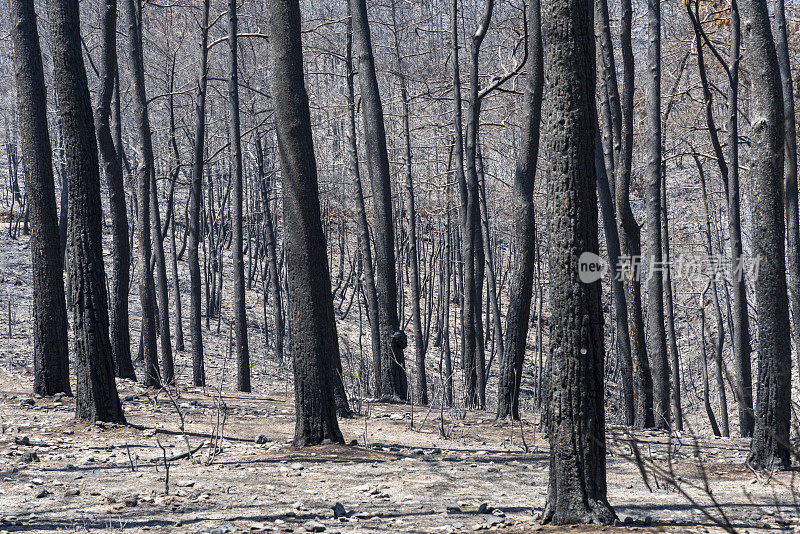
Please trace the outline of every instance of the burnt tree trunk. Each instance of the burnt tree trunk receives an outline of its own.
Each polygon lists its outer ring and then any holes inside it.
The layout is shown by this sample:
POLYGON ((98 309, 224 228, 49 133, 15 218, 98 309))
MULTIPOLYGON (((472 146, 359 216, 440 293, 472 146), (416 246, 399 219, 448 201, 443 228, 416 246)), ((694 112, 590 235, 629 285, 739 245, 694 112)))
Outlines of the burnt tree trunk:
POLYGON ((117 0, 105 0, 101 5, 100 17, 102 41, 101 58, 98 76, 100 80, 97 95, 97 110, 95 118, 95 126, 100 158, 108 186, 111 221, 112 244, 111 251, 112 270, 109 301, 110 336, 116 376, 135 380, 135 374, 131 359, 129 316, 129 296, 131 251, 128 236, 129 230, 122 164, 113 139, 110 122, 112 97, 115 91, 115 84, 118 68, 116 30, 117 26, 117 0))
MULTIPOLYGON (((128 16, 128 31, 131 73, 134 79, 133 90, 134 112, 137 128, 140 158, 137 174, 136 186, 138 202, 139 273, 139 289, 141 308, 141 341, 145 367, 144 385, 155 387, 160 385, 156 338, 156 328, 155 291, 153 275, 151 268, 152 245, 151 174, 153 170, 153 154, 145 89, 141 31, 139 23, 139 11, 142 5, 135 0, 128 0, 127 6, 128 16)), ((169 311, 162 309, 162 314, 169 311)))
POLYGON ((316 164, 314 154, 308 98, 304 82, 300 11, 298 0, 270 0, 268 4, 273 94, 275 102, 276 128, 284 186, 284 211, 286 239, 286 268, 288 275, 290 345, 294 363, 296 421, 294 445, 301 446, 330 442, 344 442, 336 418, 336 406, 334 390, 333 362, 338 361, 339 353, 324 232, 321 223, 316 164))
POLYGON ((357 214, 356 218, 360 251, 364 277, 364 282, 363 286, 370 328, 373 364, 373 370, 375 377, 375 396, 380 397, 383 393, 380 384, 382 362, 381 356, 380 326, 371 241, 360 171, 356 133, 356 108, 354 86, 354 73, 352 46, 352 17, 347 22, 346 62, 347 73, 346 77, 347 87, 348 120, 347 129, 348 156, 355 189, 355 197, 357 214))
POLYGON ((535 266, 535 208, 533 195, 538 157, 543 86, 543 46, 541 36, 541 8, 539 0, 532 0, 529 8, 528 19, 529 29, 528 33, 529 67, 524 97, 524 134, 513 177, 513 196, 515 219, 516 257, 511 261, 515 266, 509 297, 506 321, 506 340, 499 367, 497 419, 511 417, 519 420, 519 395, 528 333, 535 266))
POLYGON ((69 274, 72 282, 73 314, 75 338, 77 387, 76 392, 76 419, 90 421, 125 422, 115 383, 112 351, 108 331, 108 314, 102 243, 102 214, 98 154, 87 78, 81 50, 79 8, 77 0, 49 0, 50 24, 53 43, 52 52, 55 76, 54 81, 62 123, 69 184, 68 237, 69 274))
POLYGON ((27 196, 30 204, 33 293, 34 392, 46 396, 61 392, 70 395, 67 313, 62 272, 63 257, 61 253, 52 161, 52 149, 48 132, 46 91, 35 9, 33 0, 11 0, 10 5, 11 35, 17 90, 17 107, 20 123, 20 135, 27 196))
POLYGON ((779 66, 771 30, 766 0, 740 0, 740 9, 745 30, 745 45, 749 51, 748 60, 751 76, 751 114, 753 118, 751 138, 751 169, 753 188, 753 233, 754 255, 760 263, 755 283, 758 324, 758 375, 754 433, 747 462, 752 468, 770 470, 787 468, 791 465, 789 436, 791 401, 791 349, 785 254, 785 225, 783 215, 784 131, 784 113, 779 66))
POLYGON ((653 381, 646 347, 641 293, 640 268, 638 261, 641 255, 640 229, 631 209, 630 198, 630 187, 634 137, 634 62, 631 31, 632 21, 632 9, 630 0, 622 0, 621 24, 622 28, 621 43, 623 70, 622 111, 622 147, 615 171, 615 189, 621 251, 625 261, 630 262, 626 267, 625 288, 627 296, 628 318, 633 368, 634 392, 634 425, 641 428, 654 427, 653 401, 653 381))
POLYGON ((202 202, 204 160, 205 156, 205 125, 207 81, 208 33, 210 0, 204 0, 201 27, 200 58, 198 81, 198 90, 195 102, 196 121, 193 154, 189 211, 189 238, 188 259, 190 278, 190 329, 193 381, 194 386, 204 386, 206 381, 204 366, 202 331, 202 309, 201 276, 198 250, 201 237, 200 211, 202 202))
POLYGON ((600 280, 586 284, 579 280, 579 257, 584 252, 599 253, 594 149, 596 125, 595 94, 595 53, 592 26, 592 3, 587 0, 558 0, 543 4, 542 31, 545 64, 549 66, 545 75, 545 92, 549 99, 544 114, 544 146, 547 178, 549 253, 551 326, 549 398, 547 419, 550 444, 550 461, 548 494, 542 522, 558 524, 583 523, 612 524, 616 515, 606 499, 603 321, 600 280))
POLYGON ((354 42, 357 59, 363 111, 367 167, 372 185, 376 227, 375 237, 376 285, 381 333, 381 375, 379 379, 382 396, 385 400, 405 401, 407 397, 407 379, 403 351, 407 345, 407 338, 400 325, 397 308, 397 277, 394 244, 394 229, 392 213, 391 183, 383 112, 376 74, 365 0, 350 0, 354 42))
POLYGON ((671 424, 670 382, 664 322, 663 279, 662 266, 661 203, 662 156, 661 151, 662 136, 661 127, 661 15, 660 0, 648 0, 647 6, 648 36, 647 117, 647 164, 645 192, 646 200, 646 239, 648 248, 647 299, 647 339, 653 377, 653 413, 655 426, 662 428, 670 428, 671 424))
POLYGON ((237 33, 238 29, 237 6, 236 0, 229 0, 228 5, 229 27, 228 43, 230 48, 229 63, 228 93, 230 108, 230 139, 233 159, 232 170, 232 242, 231 251, 233 266, 233 296, 234 304, 233 308, 234 338, 237 362, 237 390, 245 392, 250 392, 250 359, 248 339, 245 292, 242 215, 243 192, 242 177, 242 155, 239 108, 238 73, 238 42, 237 33))

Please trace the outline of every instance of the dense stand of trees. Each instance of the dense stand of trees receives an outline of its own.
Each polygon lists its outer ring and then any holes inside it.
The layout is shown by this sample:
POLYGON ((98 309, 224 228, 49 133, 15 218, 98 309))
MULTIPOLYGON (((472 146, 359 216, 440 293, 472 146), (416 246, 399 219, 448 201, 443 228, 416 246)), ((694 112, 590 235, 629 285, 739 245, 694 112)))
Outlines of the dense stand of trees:
POLYGON ((495 409, 497 419, 519 419, 537 410, 550 441, 550 479, 544 522, 611 524, 616 517, 605 496, 605 420, 633 427, 752 437, 748 466, 769 471, 791 467, 791 360, 800 347, 800 235, 797 176, 796 75, 800 31, 783 0, 738 0, 638 1, 440 0, 410 4, 398 2, 203 1, 193 6, 166 6, 126 0, 118 13, 116 0, 10 0, 10 52, 16 84, 3 92, 14 96, 5 133, 7 189, 2 190, 10 237, 31 233, 35 392, 71 394, 67 311, 71 308, 77 419, 124 423, 114 377, 141 381, 146 387, 206 386, 210 336, 226 322, 238 391, 258 390, 254 370, 264 356, 293 371, 297 446, 344 442, 336 417, 352 416, 352 398, 470 409, 495 409), (598 279, 584 279, 585 258, 603 258, 610 269, 598 279), (189 354, 184 354, 183 291, 189 290, 189 354), (683 260, 701 268, 689 274, 674 267, 683 260), (39 36, 36 10, 49 20, 39 36), (263 334, 266 356, 251 341, 263 334), (739 416, 729 420, 728 398, 739 416))

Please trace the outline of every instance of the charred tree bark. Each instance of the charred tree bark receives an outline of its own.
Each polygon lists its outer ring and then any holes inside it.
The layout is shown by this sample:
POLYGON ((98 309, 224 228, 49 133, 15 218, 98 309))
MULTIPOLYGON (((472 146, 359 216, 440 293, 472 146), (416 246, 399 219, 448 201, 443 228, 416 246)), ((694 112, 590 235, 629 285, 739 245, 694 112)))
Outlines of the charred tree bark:
POLYGON ((785 138, 784 145, 785 169, 785 208, 789 281, 789 297, 792 314, 792 338, 796 355, 800 355, 800 216, 798 202, 798 179, 797 132, 794 101, 794 87, 792 78, 784 0, 775 0, 774 6, 776 51, 781 79, 785 138))
POLYGON ((560 0, 543 4, 542 31, 545 64, 549 66, 545 75, 545 91, 549 99, 544 114, 544 145, 547 165, 548 227, 551 244, 549 260, 552 323, 551 329, 548 432, 550 441, 550 463, 548 493, 542 522, 557 524, 582 523, 612 524, 616 516, 606 498, 603 323, 600 282, 584 283, 579 280, 579 256, 584 252, 598 253, 597 206, 594 151, 596 126, 595 93, 595 53, 592 26, 592 3, 586 0, 560 0))
POLYGON ((371 242, 360 171, 356 134, 356 110, 354 86, 354 72, 352 49, 352 17, 347 22, 346 62, 347 74, 346 78, 347 86, 348 121, 348 156, 355 189, 355 198, 357 215, 356 219, 364 277, 364 290, 370 327, 373 363, 373 371, 375 376, 376 396, 381 397, 383 393, 380 384, 382 362, 381 359, 380 320, 378 314, 378 305, 375 281, 371 242))
MULTIPOLYGON (((620 241, 615 202, 615 178, 618 172, 617 164, 622 150, 622 115, 607 3, 605 0, 598 0, 595 4, 598 29, 596 38, 600 47, 597 54, 602 74, 602 83, 599 89, 604 113, 600 132, 606 132, 609 142, 609 150, 604 152, 601 158, 595 155, 598 191, 609 260, 613 275, 611 281, 615 311, 616 339, 617 356, 621 364, 621 400, 625 423, 629 426, 634 425, 634 385, 630 335, 628 320, 628 307, 625 289, 619 269, 620 249, 620 241)), ((600 144, 595 144, 596 152, 604 146, 600 137, 600 144)))
POLYGON ((647 177, 645 186, 648 257, 647 296, 647 340, 653 373, 654 413, 654 424, 660 428, 671 428, 671 417, 669 365, 667 355, 664 319, 661 228, 661 199, 662 160, 661 147, 662 140, 661 123, 661 17, 660 0, 648 0, 648 41, 647 112, 647 177))
POLYGON ((102 244, 102 216, 100 190, 99 165, 91 104, 86 73, 81 50, 79 8, 77 0, 49 0, 50 25, 53 42, 52 52, 55 76, 55 88, 59 103, 59 113, 62 121, 69 182, 68 244, 69 270, 72 286, 77 376, 76 419, 89 421, 125 422, 114 379, 112 350, 108 332, 108 314, 102 244))
POLYGON ((303 71, 300 10, 298 0, 270 0, 268 4, 270 36, 270 55, 278 141, 284 185, 284 210, 286 238, 286 256, 289 292, 289 312, 291 352, 294 360, 296 420, 294 445, 305 446, 328 442, 344 442, 336 418, 332 362, 338 361, 339 354, 325 241, 320 216, 316 163, 314 157, 310 115, 303 71))
POLYGON ((626 270, 625 285, 627 300, 633 369, 635 404, 634 425, 641 428, 649 428, 654 426, 653 404, 653 380, 646 348, 641 293, 640 268, 639 260, 641 255, 640 228, 634 217, 630 202, 630 187, 633 150, 634 76, 634 62, 631 33, 632 19, 631 0, 622 0, 621 24, 622 28, 621 43, 623 70, 622 113, 622 148, 615 175, 616 187, 616 200, 621 250, 621 254, 631 263, 626 270))
POLYGON ((193 380, 194 386, 204 386, 206 380, 203 360, 201 275, 198 250, 201 237, 200 212, 202 201, 204 160, 205 156, 205 127, 207 80, 208 32, 210 0, 203 0, 198 87, 195 104, 196 117, 189 211, 189 242, 188 259, 190 278, 190 328, 193 380))
POLYGON ((236 0, 229 0, 228 5, 229 27, 228 43, 230 48, 229 65, 228 92, 230 108, 230 140, 233 158, 232 173, 233 186, 232 205, 232 241, 231 252, 233 263, 233 301, 234 342, 236 347, 237 367, 237 390, 245 392, 250 392, 250 359, 247 328, 244 269, 242 216, 243 193, 242 176, 242 153, 239 108, 238 73, 238 24, 236 0))
POLYGON ((388 400, 405 401, 407 397, 407 381, 403 351, 407 345, 407 338, 400 325, 397 309, 397 280, 394 244, 394 230, 392 214, 391 183, 383 113, 376 74, 365 0, 350 0, 355 50, 358 61, 364 125, 367 166, 372 184, 375 218, 377 226, 375 236, 376 282, 381 333, 381 374, 380 378, 382 397, 388 400))
POLYGON ((276 361, 284 362, 284 348, 285 326, 282 304, 282 294, 277 255, 277 239, 272 217, 270 205, 270 192, 267 178, 264 169, 264 158, 260 134, 256 133, 256 153, 264 213, 266 240, 267 258, 271 290, 273 295, 273 300, 275 323, 275 343, 276 361))
POLYGON ((102 41, 101 58, 98 76, 100 80, 97 96, 97 111, 95 117, 95 127, 101 162, 108 186, 111 221, 112 245, 111 249, 112 269, 109 300, 110 308, 110 335, 116 376, 135 380, 135 374, 131 359, 130 344, 129 309, 130 262, 131 258, 130 245, 128 239, 129 230, 122 164, 113 139, 110 122, 112 97, 114 93, 118 67, 116 31, 117 21, 117 0, 105 0, 101 5, 100 17, 102 41))
POLYGON ((791 401, 791 350, 785 255, 785 227, 783 215, 784 129, 784 112, 780 73, 767 7, 765 0, 740 0, 752 84, 751 99, 752 132, 751 171, 753 178, 753 239, 755 256, 760 262, 758 275, 755 279, 756 303, 758 318, 758 364, 757 403, 755 409, 755 429, 747 462, 752 468, 769 470, 789 468, 791 463, 789 436, 791 401))
POLYGON ((34 392, 46 396, 61 392, 70 396, 67 312, 62 272, 63 257, 61 253, 56 206, 51 144, 48 131, 46 90, 35 8, 33 0, 12 0, 10 4, 11 38, 17 88, 17 107, 20 123, 20 135, 27 196, 30 204, 31 233, 30 244, 32 263, 34 304, 33 308, 34 392))
POLYGON ((396 12, 396 0, 392 0, 392 14, 395 58, 397 63, 397 71, 400 81, 401 101, 403 114, 404 158, 404 164, 405 208, 408 221, 408 259, 411 295, 412 323, 415 351, 415 402, 422 405, 428 405, 427 382, 425 367, 426 346, 422 331, 422 321, 420 307, 421 298, 420 293, 420 276, 419 255, 417 249, 416 209, 415 205, 412 166, 412 158, 408 83, 404 71, 403 59, 400 50, 396 12))
POLYGON ((533 197, 539 149, 542 98, 544 78, 543 61, 543 46, 541 36, 541 8, 539 0, 532 0, 529 7, 528 24, 529 67, 524 98, 524 134, 513 177, 513 196, 515 219, 516 257, 511 261, 515 266, 506 319, 506 341, 499 368, 497 419, 510 418, 519 419, 519 393, 528 333, 535 266, 535 208, 533 197))
POLYGON ((139 289, 141 308, 141 336, 142 352, 145 363, 145 374, 143 380, 144 386, 153 387, 160 385, 156 339, 155 290, 151 262, 152 248, 151 173, 153 169, 153 153, 145 88, 141 30, 139 23, 139 11, 142 5, 135 0, 128 0, 127 6, 128 16, 128 31, 130 58, 130 69, 134 79, 133 89, 134 111, 137 128, 140 158, 137 174, 136 186, 138 202, 139 271, 139 289))
POLYGON ((454 129, 455 137, 454 160, 456 181, 458 185, 460 205, 461 257, 460 265, 463 265, 460 275, 462 291, 461 299, 462 345, 462 365, 464 372, 464 399, 466 407, 477 407, 479 403, 478 393, 477 358, 476 320, 474 311, 478 297, 475 286, 475 214, 474 203, 470 205, 468 187, 464 166, 464 140, 462 120, 462 99, 460 75, 458 33, 458 0, 453 0, 451 7, 451 28, 454 98, 454 129))
POLYGON ((752 437, 754 426, 751 357, 751 346, 746 284, 744 274, 740 209, 739 165, 738 138, 738 99, 740 48, 740 20, 737 0, 731 0, 730 86, 728 96, 728 153, 729 167, 727 191, 730 250, 732 265, 733 311, 732 309, 734 364, 736 375, 736 399, 738 406, 739 425, 741 437, 752 437))

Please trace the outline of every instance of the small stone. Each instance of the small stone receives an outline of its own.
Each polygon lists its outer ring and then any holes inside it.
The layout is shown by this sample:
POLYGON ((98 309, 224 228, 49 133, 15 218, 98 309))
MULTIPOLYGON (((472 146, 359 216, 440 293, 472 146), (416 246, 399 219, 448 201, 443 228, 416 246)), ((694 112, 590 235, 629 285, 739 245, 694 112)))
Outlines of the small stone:
POLYGON ((35 400, 31 398, 27 398, 20 402, 21 406, 33 406, 36 404, 35 400))
POLYGON ((420 448, 416 448, 412 450, 412 453, 415 455, 424 455, 425 452, 424 449, 420 448))
POLYGON ((303 464, 299 463, 300 462, 296 462, 291 464, 290 463, 290 468, 294 470, 303 470, 304 468, 303 464))
POLYGON ((192 480, 181 480, 176 483, 177 488, 178 487, 183 488, 190 488, 194 486, 196 481, 192 480))
POLYGON ((138 503, 138 498, 135 496, 129 496, 131 497, 126 497, 123 502, 123 504, 127 507, 136 507, 138 503))
POLYGON ((477 512, 479 514, 491 514, 493 510, 493 508, 489 507, 487 503, 483 503, 479 505, 477 512))
POLYGON ((68 428, 63 431, 63 434, 68 435, 72 435, 74 434, 74 430, 68 428))
POLYGON ((41 485, 44 483, 43 479, 39 478, 33 478, 32 480, 31 478, 31 483, 35 485, 41 485))
POLYGON ((308 532, 322 532, 326 530, 326 526, 317 521, 310 520, 303 524, 303 528, 308 532))
POLYGON ((461 507, 457 505, 448 505, 446 508, 447 513, 450 514, 457 514, 462 512, 461 507))
POLYGON ((634 523, 633 517, 627 516, 623 519, 624 524, 629 525, 634 523))
POLYGON ((347 512, 343 504, 337 501, 332 508, 335 519, 348 516, 347 512))
POLYGON ((50 494, 50 492, 46 489, 41 489, 40 491, 36 493, 35 497, 38 499, 39 498, 43 498, 50 494))
POLYGON ((76 496, 80 495, 80 490, 76 488, 70 488, 65 491, 65 496, 69 497, 72 496, 76 496))
POLYGON ((262 445, 267 443, 268 441, 267 436, 263 434, 258 435, 254 440, 255 444, 262 445))
POLYGON ((22 461, 25 463, 30 463, 39 462, 40 460, 36 452, 24 452, 22 457, 22 461))

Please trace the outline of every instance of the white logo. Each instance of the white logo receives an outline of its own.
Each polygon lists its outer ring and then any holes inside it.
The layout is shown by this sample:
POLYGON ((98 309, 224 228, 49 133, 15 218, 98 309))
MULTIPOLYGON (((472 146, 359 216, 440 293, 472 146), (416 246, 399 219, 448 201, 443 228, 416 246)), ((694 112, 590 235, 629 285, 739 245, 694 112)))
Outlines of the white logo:
POLYGON ((593 283, 601 279, 607 270, 607 266, 598 255, 591 252, 583 252, 579 258, 579 277, 582 282, 588 284, 593 283))

